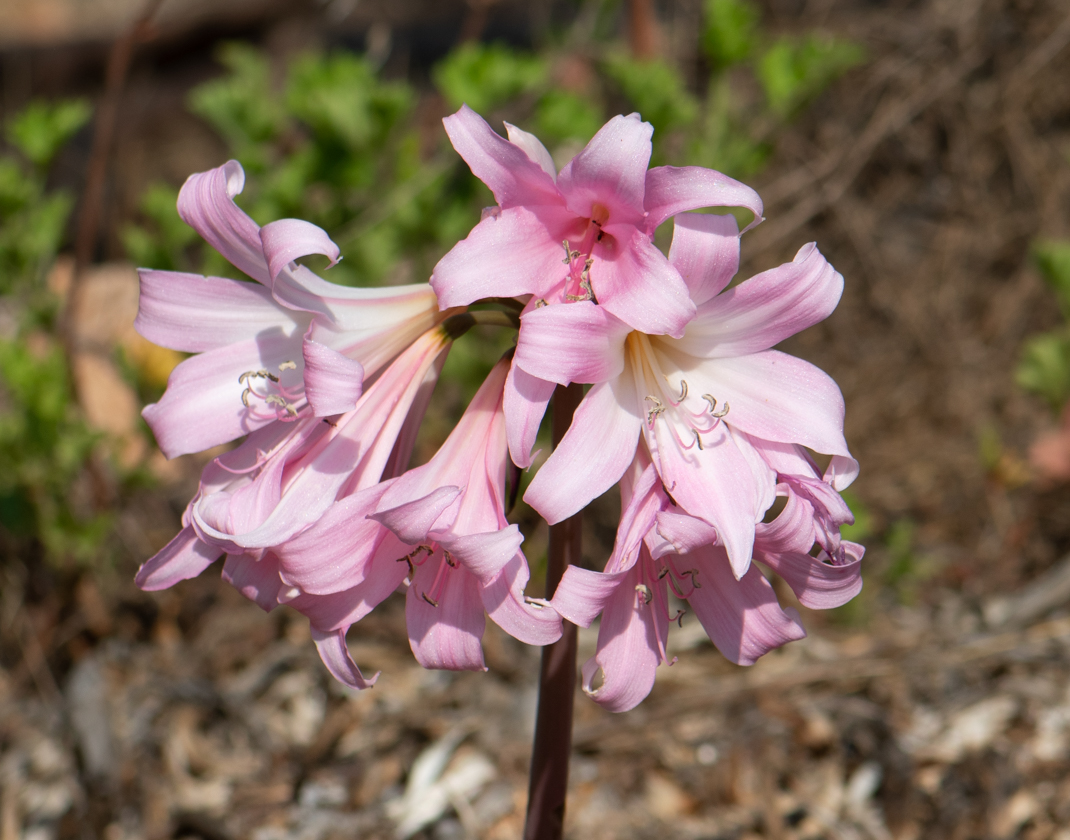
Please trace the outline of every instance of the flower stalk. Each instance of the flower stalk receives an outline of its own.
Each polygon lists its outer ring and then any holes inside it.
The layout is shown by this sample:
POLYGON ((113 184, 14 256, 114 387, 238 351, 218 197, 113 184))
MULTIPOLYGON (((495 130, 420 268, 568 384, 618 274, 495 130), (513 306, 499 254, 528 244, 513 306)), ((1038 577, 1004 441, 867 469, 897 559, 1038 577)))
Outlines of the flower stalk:
MULTIPOLYGON (((560 840, 563 834, 577 666, 577 627, 564 620, 562 636, 558 641, 544 647, 542 653, 536 724, 531 763, 528 804, 524 840, 560 840)), ((582 511, 550 527, 546 584, 546 599, 552 598, 562 577, 569 565, 580 563, 582 511)), ((552 434, 554 447, 558 445, 571 424, 573 415, 583 396, 583 387, 580 383, 556 387, 553 399, 552 434)))

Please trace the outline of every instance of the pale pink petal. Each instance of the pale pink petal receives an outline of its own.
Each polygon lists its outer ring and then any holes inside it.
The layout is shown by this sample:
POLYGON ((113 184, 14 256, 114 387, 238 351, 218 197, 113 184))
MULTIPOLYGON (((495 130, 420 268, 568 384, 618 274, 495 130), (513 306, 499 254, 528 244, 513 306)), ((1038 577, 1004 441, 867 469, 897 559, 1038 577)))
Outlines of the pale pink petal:
POLYGON ((802 605, 812 609, 828 609, 841 606, 857 595, 862 590, 861 565, 861 556, 843 565, 834 565, 804 553, 756 554, 756 559, 768 566, 790 586, 802 605))
POLYGON ((688 213, 675 216, 673 237, 669 252, 669 261, 679 272, 688 288, 692 301, 699 307, 723 290, 737 273, 739 265, 740 243, 737 221, 730 215, 688 213))
POLYGON ((606 235, 592 252, 598 258, 591 271, 591 283, 597 302, 609 312, 636 330, 653 335, 665 334, 679 338, 697 311, 688 294, 688 288, 679 273, 653 244, 647 236, 634 227, 614 224, 604 227, 606 235))
POLYGON ((538 452, 532 452, 543 417, 555 387, 554 383, 532 376, 514 364, 510 368, 504 389, 503 402, 509 450, 513 463, 522 469, 529 468, 538 452))
POLYGON ((750 665, 767 652, 788 642, 804 638, 806 634, 801 625, 779 606, 773 588, 754 565, 737 581, 733 575, 733 571, 722 548, 703 549, 697 580, 699 584, 687 599, 714 644, 727 659, 740 665, 750 665))
POLYGON ((345 685, 357 690, 361 690, 372 687, 380 676, 378 672, 370 678, 365 678, 351 656, 345 639, 347 628, 342 628, 336 631, 324 632, 312 627, 311 631, 312 637, 323 663, 334 677, 345 685))
POLYGON ((537 214, 525 207, 511 207, 478 223, 465 239, 455 245, 435 267, 430 281, 443 308, 467 305, 476 300, 489 297, 512 297, 527 294, 543 295, 563 280, 568 271, 564 263, 563 240, 580 238, 583 234, 573 215, 563 208, 540 207, 537 214))
POLYGON ((360 363, 306 337, 303 343, 304 375, 305 395, 316 417, 323 417, 344 413, 353 410, 362 392, 364 369, 360 363))
POLYGON ((279 568, 277 558, 269 552, 265 552, 262 557, 258 558, 250 554, 228 555, 224 564, 221 576, 247 598, 268 612, 277 606, 279 591, 282 585, 279 575, 279 568))
POLYGON ((607 573, 588 570, 571 564, 566 569, 552 598, 548 601, 542 601, 550 606, 563 618, 579 626, 589 627, 604 608, 625 577, 629 574, 629 570, 607 573))
POLYGON ((788 492, 784 509, 771 523, 760 523, 756 526, 755 551, 765 553, 807 553, 812 548, 816 534, 814 523, 814 510, 811 503, 797 494, 788 492))
POLYGON ((429 532, 438 528, 447 531, 456 515, 455 503, 463 492, 463 488, 452 486, 439 487, 426 496, 391 507, 395 498, 404 497, 406 488, 400 488, 396 483, 380 503, 383 509, 369 515, 375 520, 391 530, 403 541, 411 545, 417 545, 427 540, 429 532))
POLYGON ((656 559, 668 553, 684 554, 714 544, 717 540, 716 528, 703 520, 683 513, 671 511, 658 512, 656 531, 667 543, 667 547, 657 551, 651 550, 652 556, 656 559))
POLYGON ((207 242, 237 268, 250 277, 270 287, 271 281, 259 234, 259 226, 233 202, 233 198, 242 191, 244 184, 244 173, 238 161, 231 160, 221 167, 192 175, 187 179, 179 194, 177 205, 179 216, 207 242))
POLYGON ((161 449, 168 458, 204 450, 233 440, 276 420, 275 411, 263 410, 255 414, 242 403, 242 394, 246 386, 238 380, 245 371, 269 370, 279 375, 285 385, 300 383, 300 368, 280 372, 279 365, 289 361, 302 366, 299 340, 278 330, 272 330, 252 339, 205 352, 181 362, 171 373, 166 391, 160 401, 146 407, 141 413, 152 430, 161 449))
POLYGON ((265 287, 248 282, 176 272, 139 269, 140 291, 138 314, 134 325, 139 334, 155 344, 186 352, 200 352, 220 348, 236 342, 254 339, 261 333, 280 330, 289 335, 307 327, 308 317, 279 307, 265 287))
POLYGON ((640 225, 644 219, 644 195, 647 170, 652 150, 651 139, 654 129, 636 114, 615 116, 598 131, 585 148, 560 171, 557 183, 570 209, 578 216, 605 223, 607 216, 615 224, 640 225), (604 207, 602 214, 595 211, 596 205, 604 207))
POLYGON ((667 492, 686 513, 703 519, 716 527, 720 542, 727 550, 737 575, 742 576, 749 566, 756 522, 763 512, 757 509, 758 494, 750 462, 740 451, 722 424, 703 435, 704 449, 699 451, 693 440, 680 443, 670 423, 656 422, 653 435, 646 429, 646 439, 667 492))
POLYGON ((523 498, 552 525, 577 512, 616 483, 632 461, 635 454, 642 419, 626 407, 637 405, 633 386, 622 378, 596 385, 589 391, 577 409, 571 426, 559 445, 531 482, 523 498))
POLYGON ((312 255, 324 255, 329 258, 331 267, 341 258, 339 248, 321 228, 309 222, 298 219, 283 219, 274 221, 261 228, 259 233, 264 255, 268 262, 270 276, 276 279, 288 264, 301 257, 312 255))
POLYGON ((665 220, 680 213, 706 207, 742 207, 750 210, 755 218, 747 229, 762 220, 763 204, 757 193, 749 187, 714 170, 694 166, 684 167, 663 166, 651 169, 646 174, 644 206, 648 214, 648 229, 652 231, 665 220))
POLYGON ((823 478, 837 491, 843 491, 852 484, 859 474, 859 466, 858 461, 848 455, 833 455, 823 478))
POLYGON ((444 561, 427 561, 418 568, 406 596, 406 621, 411 648, 418 662, 426 668, 437 668, 451 670, 486 670, 480 642, 485 626, 485 617, 477 579, 462 568, 444 570, 445 581, 434 606, 426 601, 424 596, 431 591, 439 565, 445 565, 444 561))
POLYGON ((540 140, 534 135, 506 122, 505 124, 509 141, 524 151, 530 159, 539 165, 552 179, 556 180, 557 172, 552 157, 540 140))
POLYGON ((185 527, 161 550, 141 566, 135 577, 135 583, 142 589, 148 591, 157 591, 171 587, 180 581, 196 577, 221 556, 223 552, 199 540, 192 527, 185 527))
POLYGON ((682 352, 702 358, 743 356, 766 350, 787 338, 828 317, 838 304, 843 288, 843 279, 811 243, 800 250, 793 261, 757 275, 707 301, 700 309, 678 346, 682 352))
POLYGON ((838 386, 827 374, 807 362, 777 351, 766 351, 743 357, 708 360, 700 370, 702 390, 711 393, 731 406, 725 422, 751 436, 768 440, 795 443, 825 454, 850 456, 843 435, 844 401, 838 386))
POLYGON ((448 550, 484 585, 491 583, 517 554, 524 539, 517 525, 513 524, 498 531, 457 536, 442 537, 438 540, 442 546, 448 550))
POLYGON ((628 571, 604 609, 599 630, 597 653, 582 666, 582 688, 592 699, 611 711, 620 712, 632 709, 648 695, 654 684, 656 669, 662 660, 661 653, 667 637, 667 615, 663 615, 656 599, 647 604, 635 589, 641 583, 639 566, 628 571), (593 686, 599 670, 603 676, 601 686, 593 686))
POLYGON ((322 595, 297 592, 295 596, 286 601, 287 605, 307 616, 312 627, 324 631, 344 629, 361 620, 383 601, 397 590, 404 581, 408 572, 408 567, 381 548, 371 563, 371 570, 363 582, 349 589, 322 595))
MULTIPOLYGON (((561 616, 553 609, 540 603, 531 604, 525 601, 523 591, 529 579, 527 564, 523 554, 517 550, 493 576, 481 579, 481 595, 484 608, 491 619, 511 636, 527 644, 543 646, 555 642, 560 638, 562 630, 561 616)), ((471 564, 466 561, 466 565, 471 569, 471 564)))
POLYGON ((553 179, 542 167, 540 163, 529 156, 526 149, 501 137, 472 109, 465 104, 459 111, 443 120, 446 132, 455 149, 468 164, 474 174, 490 188, 502 209, 520 205, 563 204, 553 179))
POLYGON ((632 329, 601 307, 588 301, 532 309, 522 317, 514 363, 533 377, 560 384, 604 382, 620 375, 624 368, 624 339, 632 329))

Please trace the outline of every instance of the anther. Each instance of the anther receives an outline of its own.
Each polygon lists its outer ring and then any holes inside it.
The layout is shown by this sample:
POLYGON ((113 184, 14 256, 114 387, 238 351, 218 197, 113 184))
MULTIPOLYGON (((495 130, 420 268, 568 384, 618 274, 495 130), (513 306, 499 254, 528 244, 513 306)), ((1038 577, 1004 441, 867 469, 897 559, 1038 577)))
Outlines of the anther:
POLYGON ((297 366, 295 362, 291 360, 279 364, 278 368, 280 371, 291 370, 295 370, 297 366))
POLYGON ((647 395, 643 401, 650 401, 653 405, 647 412, 647 422, 650 429, 653 429, 656 419, 666 410, 660 399, 652 395, 647 395))
POLYGON ((430 597, 427 593, 421 593, 421 597, 429 604, 433 607, 437 608, 438 602, 430 597))
POLYGON ((666 575, 670 572, 669 568, 667 566, 663 568, 658 574, 656 579, 660 580, 664 579, 666 575))
POLYGON ((680 395, 677 402, 683 402, 687 398, 688 394, 688 384, 685 380, 681 380, 680 389, 680 395))
POLYGON ((563 240, 563 245, 566 256, 562 263, 567 265, 580 255, 578 251, 571 249, 571 248, 567 240, 563 240))
POLYGON ((644 584, 638 584, 635 588, 636 592, 643 598, 643 604, 649 604, 653 599, 653 595, 649 587, 644 584))
POLYGON ((701 588, 701 586, 697 579, 699 572, 697 569, 690 569, 683 572, 682 575, 690 575, 692 584, 695 589, 701 588))
POLYGON ((241 393, 241 398, 242 402, 245 407, 250 407, 249 399, 249 395, 252 393, 251 388, 247 388, 241 393))
POLYGON ((692 428, 699 451, 703 451, 704 449, 699 431, 696 429, 692 428))
POLYGON ((454 559, 449 551, 444 549, 443 554, 445 562, 452 568, 457 568, 458 564, 454 559))
POLYGON ((687 611, 686 609, 679 609, 677 613, 670 621, 676 621, 679 627, 682 629, 682 618, 686 615, 687 611))
POLYGON ((536 304, 535 305, 537 309, 542 308, 548 305, 545 299, 540 298, 536 300, 536 304))

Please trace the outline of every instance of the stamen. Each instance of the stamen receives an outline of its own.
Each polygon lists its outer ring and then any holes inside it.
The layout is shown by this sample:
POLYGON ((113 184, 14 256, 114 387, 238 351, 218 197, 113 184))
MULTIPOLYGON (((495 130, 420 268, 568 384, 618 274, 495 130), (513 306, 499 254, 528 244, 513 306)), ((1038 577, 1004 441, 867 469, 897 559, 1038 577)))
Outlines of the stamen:
POLYGON ((636 591, 643 600, 643 604, 649 604, 653 599, 653 594, 650 588, 644 584, 638 584, 635 588, 636 591))
POLYGON ((432 598, 426 593, 421 593, 421 597, 429 604, 433 607, 438 607, 438 602, 432 598))
POLYGON ((664 413, 666 409, 660 399, 652 395, 647 395, 643 401, 650 401, 653 405, 647 412, 647 422, 648 426, 652 431, 656 420, 660 415, 664 413))
POLYGON ((699 450, 703 451, 704 449, 699 431, 692 427, 692 431, 695 436, 695 440, 699 450))
POLYGON ((536 308, 542 308, 548 305, 545 299, 540 298, 536 300, 536 308))
POLYGON ((681 403, 687 398, 688 394, 688 384, 685 380, 681 380, 681 384, 680 386, 681 392, 677 402, 681 403))
POLYGON ((670 619, 670 622, 673 621, 677 622, 678 626, 682 629, 682 619, 687 613, 687 609, 679 609, 676 615, 670 619))
POLYGON ((453 558, 450 552, 444 549, 443 554, 445 561, 451 568, 457 568, 458 566, 457 562, 453 558))
POLYGON ((295 370, 297 366, 295 362, 291 360, 280 364, 277 368, 281 371, 290 370, 295 370))
POLYGON ((563 240, 563 245, 566 256, 562 263, 570 265, 573 260, 580 256, 580 252, 572 249, 571 248, 567 240, 563 240))

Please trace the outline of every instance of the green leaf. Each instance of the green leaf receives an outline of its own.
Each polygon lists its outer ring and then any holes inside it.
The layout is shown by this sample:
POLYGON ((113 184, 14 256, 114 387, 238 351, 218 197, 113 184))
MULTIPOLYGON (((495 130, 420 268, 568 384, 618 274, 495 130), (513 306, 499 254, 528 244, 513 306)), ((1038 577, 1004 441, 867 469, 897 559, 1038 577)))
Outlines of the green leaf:
POLYGON ((545 143, 556 143, 569 140, 585 143, 603 126, 604 118, 601 109, 589 99, 564 90, 552 89, 541 97, 536 108, 535 119, 536 133, 545 143))
POLYGON ((789 38, 780 39, 765 52, 758 63, 757 74, 771 109, 782 117, 788 117, 804 104, 820 93, 839 76, 865 59, 865 52, 861 46, 853 42, 811 34, 800 42, 789 38))
POLYGON ((1033 259, 1048 285, 1056 292, 1064 316, 1070 318, 1070 241, 1043 240, 1034 243, 1032 250, 1033 259))
POLYGON ((515 51, 501 44, 484 45, 469 42, 453 52, 433 69, 432 76, 434 82, 454 110, 466 103, 476 112, 484 113, 524 93, 530 92, 542 85, 548 76, 548 64, 544 58, 515 51))
POLYGON ((64 100, 54 103, 34 102, 27 107, 12 120, 7 130, 7 139, 36 166, 42 169, 46 168, 60 148, 89 120, 92 110, 87 100, 64 100))
POLYGON ((1064 331, 1043 334, 1032 338, 1027 342, 1016 372, 1016 382, 1022 387, 1039 395, 1047 400, 1052 409, 1057 412, 1070 397, 1070 336, 1064 331))
POLYGON ((760 12, 749 0, 705 0, 705 27, 701 37, 701 46, 716 67, 722 68, 746 61, 753 52, 757 40, 760 12))
POLYGON ((609 57, 605 64, 606 73, 619 84, 624 93, 642 115, 656 130, 663 132, 692 123, 698 112, 697 102, 687 90, 682 78, 676 69, 660 60, 638 61, 623 53, 617 53, 609 57))

